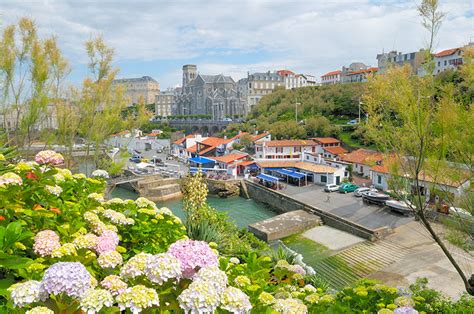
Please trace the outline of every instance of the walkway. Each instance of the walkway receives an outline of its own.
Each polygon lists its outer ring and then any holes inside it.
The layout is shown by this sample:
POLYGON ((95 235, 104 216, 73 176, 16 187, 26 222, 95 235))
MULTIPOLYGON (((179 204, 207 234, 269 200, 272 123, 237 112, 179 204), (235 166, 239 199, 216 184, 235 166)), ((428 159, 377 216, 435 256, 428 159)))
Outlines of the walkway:
POLYGON ((303 187, 298 187, 290 185, 286 185, 286 189, 279 191, 297 200, 351 221, 370 229, 376 229, 386 226, 393 228, 403 225, 413 220, 413 218, 404 216, 381 207, 364 203, 361 198, 354 197, 352 193, 342 194, 337 192, 329 193, 324 192, 322 186, 311 185, 303 187))

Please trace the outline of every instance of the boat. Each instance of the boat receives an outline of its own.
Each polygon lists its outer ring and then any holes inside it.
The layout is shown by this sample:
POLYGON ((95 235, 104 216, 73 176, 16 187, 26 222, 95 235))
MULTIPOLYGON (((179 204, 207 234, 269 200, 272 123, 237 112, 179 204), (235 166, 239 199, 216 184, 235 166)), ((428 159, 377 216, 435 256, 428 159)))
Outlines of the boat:
POLYGON ((393 211, 395 211, 405 215, 406 214, 410 214, 412 210, 411 210, 410 206, 411 204, 407 199, 407 201, 387 200, 386 202, 385 200, 385 205, 388 207, 393 211))
POLYGON ((368 192, 363 192, 362 195, 363 200, 373 203, 378 204, 383 204, 386 202, 385 201, 389 200, 390 196, 382 193, 370 191, 366 191, 368 192))

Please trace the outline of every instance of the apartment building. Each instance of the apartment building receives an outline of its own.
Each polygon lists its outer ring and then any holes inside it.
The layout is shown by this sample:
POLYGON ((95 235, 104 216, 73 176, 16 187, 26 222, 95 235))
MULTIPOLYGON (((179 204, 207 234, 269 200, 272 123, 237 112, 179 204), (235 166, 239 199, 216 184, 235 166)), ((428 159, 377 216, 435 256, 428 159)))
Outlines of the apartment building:
POLYGON ((416 52, 404 53, 395 51, 391 51, 387 53, 383 52, 376 56, 378 63, 379 73, 383 74, 391 66, 403 66, 407 64, 410 65, 413 74, 418 75, 422 69, 422 66, 425 61, 426 57, 426 50, 422 49, 416 52))
POLYGON ((321 76, 321 85, 330 85, 337 84, 341 82, 341 77, 342 71, 340 70, 335 70, 337 71, 332 71, 325 74, 321 76))
POLYGON ((161 91, 159 95, 156 96, 155 109, 155 114, 156 116, 167 117, 171 115, 176 103, 176 93, 174 89, 169 89, 165 91, 161 91))
POLYGON ((276 73, 284 78, 285 86, 286 89, 291 89, 311 86, 315 86, 317 85, 315 77, 311 75, 305 74, 296 74, 293 72, 289 70, 280 70, 276 73))
POLYGON ((115 85, 119 85, 123 86, 127 100, 129 105, 138 103, 142 97, 145 104, 150 104, 155 103, 156 97, 160 92, 160 87, 158 82, 154 79, 149 76, 144 76, 140 78, 127 78, 114 80, 113 83, 115 85))
POLYGON ((277 73, 271 72, 269 71, 264 73, 258 73, 248 74, 247 81, 248 86, 247 91, 247 105, 250 109, 257 104, 260 99, 264 96, 272 93, 277 87, 281 87, 285 88, 285 82, 284 78, 277 73))
POLYGON ((305 152, 311 152, 316 153, 317 148, 318 144, 314 141, 310 140, 274 140, 270 141, 259 141, 255 143, 255 155, 256 159, 301 159, 302 153, 305 152))

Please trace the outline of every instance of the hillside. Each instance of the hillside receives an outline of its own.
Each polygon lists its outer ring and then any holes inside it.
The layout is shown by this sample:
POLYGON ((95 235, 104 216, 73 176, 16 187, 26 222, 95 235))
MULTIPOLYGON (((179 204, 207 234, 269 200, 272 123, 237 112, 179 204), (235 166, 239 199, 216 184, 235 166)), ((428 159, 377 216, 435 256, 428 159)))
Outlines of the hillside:
MULTIPOLYGON (((309 136, 337 136, 342 132, 342 126, 350 120, 358 117, 358 109, 359 99, 363 93, 365 84, 351 84, 309 87, 292 90, 279 89, 272 93, 263 97, 248 116, 247 122, 239 124, 231 124, 225 133, 232 134, 239 130, 254 131, 261 131, 266 130, 270 131, 274 138, 303 138, 309 136), (298 124, 296 121, 296 102, 297 104, 297 114, 298 124)), ((354 128, 345 126, 344 131, 347 127, 351 133, 354 128)))

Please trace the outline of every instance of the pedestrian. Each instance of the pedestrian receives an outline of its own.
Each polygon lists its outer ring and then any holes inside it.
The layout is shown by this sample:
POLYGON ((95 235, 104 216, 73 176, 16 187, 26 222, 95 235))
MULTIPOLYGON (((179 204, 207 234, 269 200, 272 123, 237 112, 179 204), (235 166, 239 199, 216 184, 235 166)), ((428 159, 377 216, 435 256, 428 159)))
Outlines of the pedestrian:
POLYGON ((327 196, 326 202, 328 202, 329 204, 330 200, 330 191, 329 193, 328 191, 327 196))

